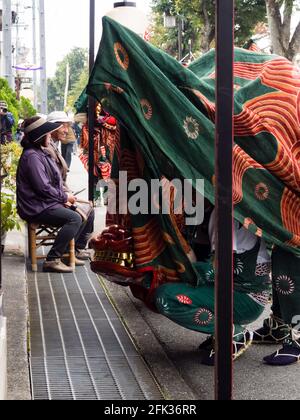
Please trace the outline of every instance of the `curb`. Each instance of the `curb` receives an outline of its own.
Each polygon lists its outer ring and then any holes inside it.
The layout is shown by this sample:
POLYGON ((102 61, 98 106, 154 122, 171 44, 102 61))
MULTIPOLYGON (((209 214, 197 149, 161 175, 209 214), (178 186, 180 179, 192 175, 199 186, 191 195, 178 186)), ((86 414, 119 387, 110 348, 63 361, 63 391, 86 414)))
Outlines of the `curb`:
POLYGON ((7 400, 31 400, 30 379, 29 370, 27 337, 28 309, 25 252, 25 237, 24 232, 11 232, 7 240, 2 261, 4 274, 3 279, 3 310, 7 320, 7 400))
MULTIPOLYGON (((7 399, 7 325, 6 327, 7 322, 6 318, 0 315, 0 400, 3 400, 2 401, 7 399)), ((2 297, 0 297, 0 311, 1 313, 2 301, 2 297)))

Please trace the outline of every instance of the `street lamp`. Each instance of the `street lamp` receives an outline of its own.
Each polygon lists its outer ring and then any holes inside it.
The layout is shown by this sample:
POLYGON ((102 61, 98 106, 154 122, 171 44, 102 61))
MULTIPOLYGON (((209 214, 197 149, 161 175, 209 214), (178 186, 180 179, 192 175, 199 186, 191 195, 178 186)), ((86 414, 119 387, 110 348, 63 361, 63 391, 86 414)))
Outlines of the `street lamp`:
POLYGON ((183 39, 182 39, 183 19, 180 15, 175 16, 164 13, 164 27, 170 29, 175 28, 177 25, 178 29, 178 61, 182 60, 183 53, 182 44, 183 39))
POLYGON ((128 1, 124 1, 120 2, 114 2, 114 8, 105 15, 109 17, 138 34, 142 37, 144 37, 146 31, 149 25, 147 17, 140 9, 136 7, 136 2, 128 1))

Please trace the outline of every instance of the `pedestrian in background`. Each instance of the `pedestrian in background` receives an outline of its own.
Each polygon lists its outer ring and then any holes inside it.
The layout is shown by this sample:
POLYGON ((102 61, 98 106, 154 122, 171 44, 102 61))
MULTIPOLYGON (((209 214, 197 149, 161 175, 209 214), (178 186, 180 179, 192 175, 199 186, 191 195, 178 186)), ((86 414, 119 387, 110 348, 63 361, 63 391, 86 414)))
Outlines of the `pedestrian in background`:
POLYGON ((15 122, 14 118, 12 113, 8 112, 8 106, 6 102, 2 100, 0 102, 0 134, 1 144, 4 144, 12 142, 13 138, 12 133, 12 129, 15 122))
POLYGON ((82 130, 79 124, 80 123, 74 122, 74 124, 72 126, 74 132, 76 137, 76 141, 74 147, 74 153, 77 154, 78 147, 80 147, 81 138, 81 134, 82 130))
POLYGON ((21 143, 23 137, 23 133, 22 128, 24 121, 23 119, 20 119, 18 122, 17 130, 16 131, 15 138, 18 143, 21 143))

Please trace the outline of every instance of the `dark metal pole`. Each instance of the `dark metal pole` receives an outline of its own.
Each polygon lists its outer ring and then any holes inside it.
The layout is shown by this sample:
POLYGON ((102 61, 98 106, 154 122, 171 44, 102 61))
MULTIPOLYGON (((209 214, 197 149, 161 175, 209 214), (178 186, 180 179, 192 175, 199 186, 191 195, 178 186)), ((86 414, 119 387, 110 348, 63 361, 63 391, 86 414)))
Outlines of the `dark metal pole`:
POLYGON ((216 60, 216 92, 216 211, 216 229, 217 233, 216 254, 216 269, 217 273, 216 286, 216 353, 215 388, 215 395, 217 400, 232 400, 233 375, 232 348, 233 322, 233 186, 233 175, 232 171, 233 161, 233 94, 234 26, 234 0, 216 0, 216 29, 217 37, 216 60))
MULTIPOLYGON (((94 136, 95 114, 95 99, 89 95, 88 110, 89 138, 89 192, 89 200, 94 202, 94 136)), ((89 59, 89 69, 90 75, 94 66, 95 56, 95 0, 90 0, 90 36, 89 59)))
POLYGON ((181 61, 183 57, 183 53, 182 42, 183 41, 182 36, 182 24, 183 22, 181 16, 178 16, 178 61, 181 61))

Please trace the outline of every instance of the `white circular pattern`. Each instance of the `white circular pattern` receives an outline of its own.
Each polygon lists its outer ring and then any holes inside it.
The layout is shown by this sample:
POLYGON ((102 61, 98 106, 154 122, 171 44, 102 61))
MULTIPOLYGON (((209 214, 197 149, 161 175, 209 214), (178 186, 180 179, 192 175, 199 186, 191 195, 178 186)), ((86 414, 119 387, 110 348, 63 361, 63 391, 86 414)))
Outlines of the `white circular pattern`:
POLYGON ((294 282, 289 276, 285 275, 281 275, 277 277, 276 282, 276 291, 282 295, 287 296, 292 295, 295 291, 295 284, 294 282))
POLYGON ((215 273, 214 269, 209 270, 206 274, 206 278, 207 282, 214 282, 215 278, 215 273))
POLYGON ((213 318, 213 313, 208 310, 204 308, 201 308, 201 309, 197 311, 194 317, 194 319, 195 323, 201 326, 206 326, 210 324, 212 322, 213 318), (203 319, 206 315, 207 319, 203 319))
POLYGON ((190 139, 195 140, 199 137, 200 127, 197 121, 191 117, 187 117, 184 122, 184 129, 187 135, 190 139))
POLYGON ((235 264, 234 274, 237 275, 239 275, 243 273, 244 269, 244 265, 242 261, 238 258, 237 257, 235 264))

